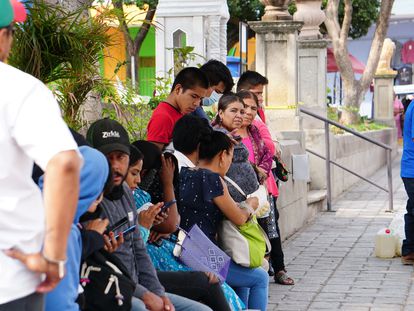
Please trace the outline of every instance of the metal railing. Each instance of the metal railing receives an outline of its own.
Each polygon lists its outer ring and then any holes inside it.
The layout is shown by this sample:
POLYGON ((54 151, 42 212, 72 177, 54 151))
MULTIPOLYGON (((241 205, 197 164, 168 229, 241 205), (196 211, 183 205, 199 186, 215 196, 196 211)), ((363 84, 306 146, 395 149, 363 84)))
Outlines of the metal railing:
POLYGON ((316 114, 305 108, 301 107, 300 106, 299 111, 305 114, 320 120, 324 122, 325 126, 325 137, 326 155, 325 157, 307 148, 306 151, 320 158, 325 160, 326 166, 327 190, 327 210, 332 211, 331 182, 331 169, 330 164, 332 164, 363 180, 380 189, 388 193, 389 203, 389 212, 393 212, 393 193, 391 159, 392 148, 388 145, 365 136, 351 129, 346 127, 339 123, 316 114), (335 126, 362 139, 378 146, 386 150, 387 154, 387 167, 388 185, 388 189, 384 188, 373 181, 368 179, 345 167, 330 159, 330 142, 329 138, 330 136, 329 125, 335 126))

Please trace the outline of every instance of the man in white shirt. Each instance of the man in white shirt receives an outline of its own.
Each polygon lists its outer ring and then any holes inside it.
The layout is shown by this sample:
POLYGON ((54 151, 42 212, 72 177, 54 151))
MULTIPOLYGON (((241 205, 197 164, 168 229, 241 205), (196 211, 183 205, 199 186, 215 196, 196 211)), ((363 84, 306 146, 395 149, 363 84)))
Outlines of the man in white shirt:
POLYGON ((182 167, 189 167, 191 168, 196 166, 198 162, 199 150, 199 146, 203 136, 212 131, 208 123, 205 119, 190 115, 186 115, 176 122, 173 132, 174 155, 178 162, 179 172, 182 167))
POLYGON ((25 8, 14 0, 0 0, 0 160, 0 311, 19 310, 42 310, 43 298, 42 294, 53 289, 64 275, 67 239, 74 216, 79 190, 79 173, 82 161, 77 150, 77 146, 61 117, 59 108, 51 92, 38 80, 4 63, 8 56, 11 47, 14 22, 22 22, 25 18, 25 8), (45 181, 43 199, 40 190, 31 178, 34 161, 45 171, 45 181))

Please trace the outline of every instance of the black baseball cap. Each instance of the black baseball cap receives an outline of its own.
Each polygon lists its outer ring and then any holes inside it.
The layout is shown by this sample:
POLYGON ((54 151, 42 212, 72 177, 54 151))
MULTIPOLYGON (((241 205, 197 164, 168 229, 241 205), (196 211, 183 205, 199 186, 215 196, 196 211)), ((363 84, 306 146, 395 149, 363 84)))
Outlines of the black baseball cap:
POLYGON ((87 134, 87 140, 92 146, 100 151, 105 154, 115 151, 120 151, 130 155, 130 143, 127 131, 125 129, 120 123, 114 120, 107 118, 95 121, 89 128, 87 134))

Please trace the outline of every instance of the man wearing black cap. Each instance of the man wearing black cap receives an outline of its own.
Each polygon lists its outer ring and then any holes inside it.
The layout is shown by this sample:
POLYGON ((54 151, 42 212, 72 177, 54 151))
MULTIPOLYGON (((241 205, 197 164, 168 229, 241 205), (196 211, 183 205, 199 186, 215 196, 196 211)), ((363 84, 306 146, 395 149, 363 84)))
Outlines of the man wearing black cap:
MULTIPOLYGON (((124 181, 127 175, 129 163, 130 145, 128 135, 125 129, 116 121, 108 119, 101 119, 92 124, 87 133, 87 139, 91 145, 105 154, 112 167, 112 171, 114 188, 111 192, 105 196, 101 204, 104 216, 108 219, 111 226, 126 216, 129 223, 118 229, 121 232, 137 223, 137 218, 135 202, 131 192, 128 186, 124 181)), ((124 237, 124 243, 118 246, 114 254, 118 256, 129 271, 137 286, 134 295, 132 302, 132 311, 139 310, 184 310, 211 310, 211 309, 199 303, 176 295, 165 293, 163 286, 159 282, 155 269, 146 251, 146 247, 137 228, 133 233, 124 237)))
POLYGON ((76 144, 61 117, 59 108, 51 92, 38 80, 4 63, 8 56, 12 43, 14 22, 24 22, 26 12, 23 5, 15 0, 0 0, 0 147, 1 151, 0 158, 0 311, 17 310, 43 310, 43 293, 51 291, 64 276, 65 270, 67 240, 76 209, 79 189, 79 173, 82 161, 78 153, 76 144), (31 178, 32 169, 34 161, 46 172, 43 197, 39 189, 31 178))

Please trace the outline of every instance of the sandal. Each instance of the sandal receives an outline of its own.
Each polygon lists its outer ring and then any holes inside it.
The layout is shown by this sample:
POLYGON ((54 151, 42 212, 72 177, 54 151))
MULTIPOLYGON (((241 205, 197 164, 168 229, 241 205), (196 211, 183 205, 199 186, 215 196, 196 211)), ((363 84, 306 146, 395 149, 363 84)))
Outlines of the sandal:
POLYGON ((295 284, 294 280, 290 277, 289 276, 285 270, 281 270, 274 275, 274 279, 275 283, 277 283, 283 285, 293 285, 295 284))
POLYGON ((414 258, 411 257, 413 256, 402 256, 401 259, 402 264, 405 265, 413 265, 414 263, 414 258))

